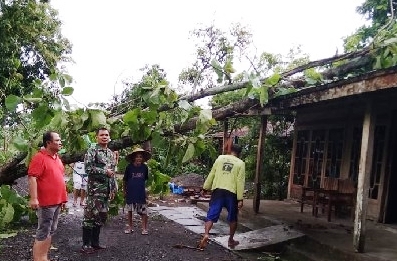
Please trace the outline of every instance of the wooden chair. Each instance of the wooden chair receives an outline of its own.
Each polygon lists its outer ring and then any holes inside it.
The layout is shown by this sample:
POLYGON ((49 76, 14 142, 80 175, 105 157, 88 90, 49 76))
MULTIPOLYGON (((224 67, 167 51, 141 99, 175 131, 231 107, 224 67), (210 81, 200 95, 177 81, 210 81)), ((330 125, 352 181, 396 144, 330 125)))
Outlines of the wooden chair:
MULTIPOLYGON (((302 187, 302 192, 300 200, 300 209, 301 213, 303 212, 304 204, 311 205, 312 207, 312 215, 317 216, 318 208, 318 204, 323 204, 325 207, 325 204, 323 203, 325 195, 321 192, 325 190, 328 191, 333 190, 337 191, 338 189, 338 180, 337 178, 333 178, 325 177, 324 180, 323 185, 319 188, 306 187, 302 187)), ((323 207, 323 211, 324 213, 324 209, 323 207)))
POLYGON ((350 214, 351 218, 354 218, 355 205, 356 201, 356 190, 354 181, 350 179, 340 179, 339 182, 338 189, 338 193, 336 198, 333 202, 335 206, 335 213, 337 216, 339 212, 342 207, 349 207, 350 209, 350 214))
POLYGON ((303 213, 304 205, 304 204, 311 205, 312 207, 312 215, 314 215, 314 194, 315 194, 314 190, 315 190, 314 188, 306 187, 302 187, 302 191, 300 201, 299 199, 300 205, 300 212, 303 213))
POLYGON ((339 185, 338 178, 326 177, 324 178, 324 182, 322 188, 322 189, 327 190, 333 190, 337 191, 339 187, 339 185))
POLYGON ((322 186, 320 190, 318 190, 316 195, 315 196, 315 207, 314 214, 317 218, 318 214, 318 210, 319 206, 321 206, 322 212, 323 215, 325 211, 326 206, 327 208, 327 212, 330 220, 330 214, 332 210, 332 205, 328 204, 330 200, 330 198, 333 194, 337 193, 339 186, 338 178, 329 177, 325 177, 322 186))
POLYGON ((324 190, 320 191, 319 194, 316 206, 315 215, 317 215, 318 205, 321 205, 323 214, 325 209, 327 210, 327 219, 329 223, 331 220, 331 214, 333 207, 335 210, 335 215, 338 215, 342 207, 351 207, 351 216, 355 215, 354 214, 355 198, 356 193, 355 192, 355 186, 354 182, 349 179, 333 179, 335 180, 325 181, 324 184, 324 190))

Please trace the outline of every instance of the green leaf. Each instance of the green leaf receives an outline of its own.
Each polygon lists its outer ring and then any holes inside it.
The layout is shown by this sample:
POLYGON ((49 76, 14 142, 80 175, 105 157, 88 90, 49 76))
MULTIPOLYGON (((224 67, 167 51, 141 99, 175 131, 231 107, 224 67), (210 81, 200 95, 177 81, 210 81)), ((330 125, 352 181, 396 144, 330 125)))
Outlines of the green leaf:
MULTIPOLYGON (((39 88, 37 88, 33 90, 32 97, 37 98, 42 98, 43 94, 43 90, 39 88)), ((41 82, 40 83, 41 85, 41 82)))
POLYGON ((17 108, 18 104, 20 104, 22 102, 22 98, 19 97, 15 95, 10 94, 12 95, 7 96, 5 100, 5 105, 8 110, 13 111, 17 108))
POLYGON ((57 74, 52 73, 52 74, 49 75, 49 79, 52 81, 55 81, 57 78, 58 77, 57 74))
POLYGON ((72 87, 64 87, 62 91, 62 95, 67 96, 69 96, 73 94, 74 90, 74 88, 72 87))
POLYGON ((187 111, 189 111, 192 107, 188 101, 184 100, 180 100, 178 103, 178 106, 183 109, 187 111))
POLYGON ((206 147, 205 142, 201 140, 197 140, 197 142, 195 144, 196 154, 199 155, 204 151, 206 147))
POLYGON ((236 72, 235 71, 234 67, 233 69, 233 64, 232 59, 227 59, 227 60, 224 67, 225 72, 227 72, 229 74, 236 72))
POLYGON ((278 88, 278 90, 275 94, 275 98, 276 97, 289 94, 290 93, 292 93, 298 91, 294 88, 278 88))
POLYGON ((263 86, 260 90, 259 88, 259 95, 260 103, 262 106, 268 102, 268 88, 267 86, 263 86))
POLYGON ((222 67, 216 59, 213 59, 211 62, 211 64, 218 77, 218 82, 222 82, 223 78, 223 72, 222 67))
POLYGON ((212 119, 212 111, 209 109, 203 109, 202 111, 201 109, 199 116, 199 120, 200 122, 204 122, 208 121, 212 119))
POLYGON ((251 75, 249 79, 249 80, 251 84, 254 89, 257 89, 261 87, 261 83, 259 77, 255 76, 256 75, 251 75))
POLYGON ((13 139, 13 144, 15 147, 16 148, 20 151, 28 151, 29 145, 27 141, 21 137, 19 136, 18 136, 13 139))
POLYGON ((61 76, 59 79, 59 83, 62 88, 65 87, 66 82, 64 77, 61 76))
POLYGON ((69 110, 70 110, 70 105, 68 100, 63 97, 62 98, 62 102, 66 109, 69 110))
POLYGON ((8 233, 0 234, 0 239, 4 239, 14 237, 18 234, 15 232, 11 232, 13 233, 8 233))
POLYGON ((376 57, 376 62, 374 66, 374 69, 381 69, 382 68, 381 61, 381 57, 379 56, 376 57))
POLYGON ((91 110, 89 111, 91 122, 91 128, 95 129, 99 127, 107 126, 106 117, 103 111, 99 110, 91 110))
POLYGON ((140 114, 140 108, 136 108, 132 110, 131 110, 126 113, 125 114, 123 118, 124 122, 128 124, 134 124, 138 123, 138 117, 140 114))
POLYGON ((44 99, 40 98, 24 98, 25 101, 32 103, 38 103, 42 101, 44 99))
POLYGON ((269 85, 274 86, 280 81, 281 77, 279 74, 276 73, 274 74, 270 77, 265 80, 265 83, 269 85))
POLYGON ((0 211, 0 228, 1 226, 5 227, 4 226, 12 221, 14 216, 14 210, 13 206, 9 203, 5 202, 5 205, 1 204, 3 206, 0 211))
POLYGON ((182 160, 182 163, 184 163, 188 161, 194 156, 195 148, 193 144, 191 143, 189 143, 188 147, 182 160))
POLYGON ((150 111, 142 111, 141 115, 143 119, 145 124, 150 125, 151 125, 157 121, 157 111, 153 110, 148 110, 150 111))
POLYGON ((62 103, 58 100, 54 100, 53 102, 53 106, 54 110, 61 110, 62 108, 62 103))
POLYGON ((248 84, 247 89, 246 87, 246 91, 244 95, 246 97, 250 94, 253 88, 252 84, 248 84))
POLYGON ((141 136, 143 141, 149 138, 152 132, 151 128, 148 126, 144 126, 142 130, 141 128, 141 135, 143 136, 141 136))
POLYGON ((48 124, 51 120, 53 116, 53 114, 47 106, 43 104, 40 104, 39 107, 35 108, 32 112, 32 116, 35 121, 36 127, 40 128, 48 124))
POLYGON ((314 79, 309 77, 306 77, 305 79, 308 85, 315 85, 317 82, 318 81, 314 79))

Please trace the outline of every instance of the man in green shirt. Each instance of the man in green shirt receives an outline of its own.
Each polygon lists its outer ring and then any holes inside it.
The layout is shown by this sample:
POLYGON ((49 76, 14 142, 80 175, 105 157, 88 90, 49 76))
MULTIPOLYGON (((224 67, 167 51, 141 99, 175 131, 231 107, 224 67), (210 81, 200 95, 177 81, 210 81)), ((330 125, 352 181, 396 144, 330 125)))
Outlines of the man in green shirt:
POLYGON ((204 248, 206 245, 209 238, 209 232, 213 226, 218 220, 223 207, 227 208, 228 214, 227 218, 230 228, 228 246, 232 248, 240 243, 233 238, 237 227, 237 219, 238 211, 243 205, 243 197, 245 181, 245 164, 239 157, 242 149, 237 144, 232 145, 230 154, 226 155, 220 155, 216 160, 203 186, 203 190, 212 190, 211 198, 205 224, 205 232, 203 238, 199 244, 199 248, 204 248))

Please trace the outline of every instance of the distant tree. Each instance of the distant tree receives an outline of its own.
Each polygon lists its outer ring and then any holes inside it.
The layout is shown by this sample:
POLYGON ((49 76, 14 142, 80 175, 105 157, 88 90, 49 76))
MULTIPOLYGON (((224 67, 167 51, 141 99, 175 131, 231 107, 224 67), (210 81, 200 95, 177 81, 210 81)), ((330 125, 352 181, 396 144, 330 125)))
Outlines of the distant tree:
MULTIPOLYGON (((62 36, 60 28, 61 23, 57 16, 58 14, 51 6, 44 1, 24 0, 0 0, 0 102, 1 106, 0 117, 2 124, 7 117, 11 117, 13 121, 17 120, 6 110, 5 101, 6 97, 13 95, 20 97, 28 95, 36 96, 42 96, 43 91, 36 88, 40 81, 48 78, 51 73, 57 72, 60 62, 66 62, 70 61, 71 45, 67 39, 62 36)), ((56 93, 56 89, 54 85, 53 91, 56 93)))
MULTIPOLYGON (((390 23, 390 27, 392 27, 396 20, 397 2, 396 0, 366 0, 363 4, 357 7, 357 12, 365 17, 369 23, 359 27, 355 33, 349 36, 344 39, 344 45, 345 51, 349 52, 358 50, 366 46, 373 41, 375 36, 380 33, 379 31, 386 25, 390 23)), ((391 29, 389 28, 383 28, 386 29, 391 29)))

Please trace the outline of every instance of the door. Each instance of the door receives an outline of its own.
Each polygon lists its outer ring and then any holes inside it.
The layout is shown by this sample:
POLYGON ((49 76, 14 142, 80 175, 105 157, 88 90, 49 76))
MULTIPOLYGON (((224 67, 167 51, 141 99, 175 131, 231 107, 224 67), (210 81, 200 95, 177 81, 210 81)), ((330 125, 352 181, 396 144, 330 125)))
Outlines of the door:
POLYGON ((389 150, 390 155, 389 160, 390 160, 389 167, 390 165, 390 170, 388 174, 388 184, 386 184, 387 188, 385 211, 384 223, 397 223, 397 111, 392 112, 392 124, 391 126, 389 150))

